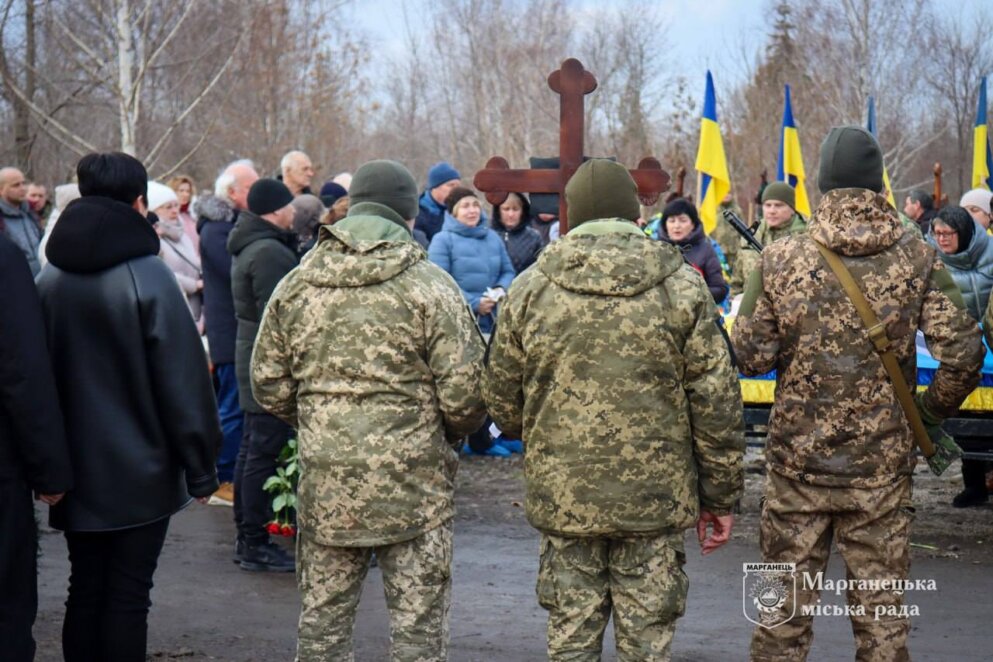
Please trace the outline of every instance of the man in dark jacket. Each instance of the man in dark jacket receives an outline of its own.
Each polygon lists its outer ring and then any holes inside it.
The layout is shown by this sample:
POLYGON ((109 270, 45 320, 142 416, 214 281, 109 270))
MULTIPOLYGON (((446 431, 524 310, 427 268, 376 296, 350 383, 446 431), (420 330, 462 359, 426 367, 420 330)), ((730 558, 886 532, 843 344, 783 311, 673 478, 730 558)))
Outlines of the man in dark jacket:
POLYGON ((72 477, 61 412, 46 345, 41 307, 29 267, 20 249, 4 235, 0 235, 0 308, 8 313, 0 315, 0 588, 0 639, 4 647, 3 658, 15 662, 34 660, 35 645, 31 632, 37 609, 37 533, 31 498, 32 490, 47 504, 54 505, 71 486, 72 477))
POLYGON ((72 566, 62 642, 65 653, 87 651, 95 660, 144 660, 150 588, 171 516, 197 498, 203 501, 218 487, 214 463, 221 434, 207 362, 196 327, 172 272, 159 257, 159 239, 146 218, 147 173, 141 163, 124 153, 89 154, 76 165, 81 198, 66 207, 45 248, 49 262, 37 280, 74 475, 74 489, 51 510, 51 526, 64 530, 72 566))
POLYGON ((415 229, 423 231, 429 243, 436 233, 440 232, 444 223, 446 209, 445 201, 452 190, 461 184, 461 177, 457 170, 450 164, 446 162, 439 162, 429 170, 427 186, 419 200, 419 209, 415 224, 415 229))
POLYGON ((224 438, 217 462, 217 469, 220 486, 210 502, 222 505, 234 505, 233 481, 236 462, 243 434, 243 413, 239 405, 238 387, 234 365, 236 322, 231 291, 231 257, 227 250, 227 240, 241 210, 247 209, 247 197, 250 187, 260 177, 249 161, 236 161, 225 168, 215 183, 214 195, 200 198, 196 206, 204 288, 204 315, 210 355, 217 381, 217 402, 224 438))
POLYGON ((251 392, 250 369, 252 350, 262 316, 270 297, 281 279, 297 265, 296 236, 292 231, 294 213, 292 192, 281 182, 274 179, 260 179, 252 185, 247 197, 248 210, 241 213, 228 239, 227 247, 232 256, 231 285, 237 323, 235 362, 240 404, 244 413, 244 435, 235 470, 235 521, 238 528, 238 542, 236 548, 242 569, 254 571, 292 571, 296 568, 292 557, 270 540, 265 528, 272 515, 269 496, 263 489, 264 482, 275 473, 278 456, 293 430, 281 420, 269 414, 255 400, 251 392))
POLYGON ((0 233, 6 234, 21 250, 27 260, 33 276, 38 274, 40 267, 38 256, 38 248, 42 235, 40 228, 31 212, 30 206, 26 201, 27 185, 23 174, 17 168, 5 167, 0 170, 0 233))
POLYGON ((932 220, 936 217, 938 211, 935 207, 933 197, 928 193, 920 189, 913 189, 909 193, 905 201, 904 214, 913 221, 917 223, 923 236, 927 236, 930 230, 932 220))

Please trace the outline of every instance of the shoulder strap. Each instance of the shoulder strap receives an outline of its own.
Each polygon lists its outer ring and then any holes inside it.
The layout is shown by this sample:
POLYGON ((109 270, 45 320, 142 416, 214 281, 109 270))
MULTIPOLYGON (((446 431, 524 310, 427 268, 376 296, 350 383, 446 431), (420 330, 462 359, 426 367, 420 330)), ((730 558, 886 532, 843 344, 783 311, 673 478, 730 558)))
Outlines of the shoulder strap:
POLYGON ((868 333, 869 338, 881 359, 919 447, 926 458, 930 458, 935 453, 935 449, 927 432, 908 385, 897 360, 890 347, 891 343, 884 324, 880 322, 849 271, 838 255, 815 240, 814 242, 822 256, 841 284, 857 311, 868 333))

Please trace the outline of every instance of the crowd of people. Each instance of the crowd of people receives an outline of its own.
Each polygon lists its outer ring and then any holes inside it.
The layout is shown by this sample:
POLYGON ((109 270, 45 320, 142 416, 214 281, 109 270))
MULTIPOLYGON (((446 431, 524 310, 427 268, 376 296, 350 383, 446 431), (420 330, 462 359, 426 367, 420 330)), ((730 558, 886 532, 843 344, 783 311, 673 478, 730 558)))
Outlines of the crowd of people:
MULTIPOLYGON (((926 335, 943 369, 921 402, 932 423, 953 413, 978 374, 978 322, 989 322, 993 271, 990 191, 977 189, 939 210, 925 192, 910 191, 902 215, 882 202, 882 182, 860 165, 821 167, 823 201, 809 220, 796 212, 794 189, 780 181, 764 187, 754 237, 771 250, 760 253, 721 220, 709 236, 690 197, 670 199, 655 218, 646 218, 627 170, 598 158, 582 165, 566 187, 570 232, 559 239, 555 214, 533 214, 528 195, 519 191, 488 207, 448 161, 431 166, 423 187, 396 161, 374 161, 315 186, 315 165, 298 149, 282 157, 277 176, 263 178, 250 160, 230 162, 205 192, 187 175, 151 182, 142 163, 122 153, 90 154, 77 163, 75 182, 56 187, 54 204, 15 167, 0 168, 0 267, 5 277, 2 337, 0 570, 9 589, 0 594, 0 636, 14 660, 32 659, 36 598, 34 537, 8 533, 33 529, 31 493, 50 506, 50 524, 66 534, 71 570, 62 639, 66 660, 144 660, 151 582, 172 515, 193 501, 233 506, 233 559, 243 571, 298 572, 303 601, 299 630, 299 659, 349 659, 355 609, 365 572, 375 557, 384 573, 396 659, 444 659, 447 648, 454 477, 459 453, 506 457, 527 447, 528 519, 542 534, 538 597, 549 613, 549 655, 597 650, 606 622, 602 595, 613 595, 615 616, 637 625, 618 633, 618 647, 634 659, 665 659, 686 594, 681 531, 696 526, 705 553, 727 542, 742 484, 741 393, 718 312, 745 293, 732 340, 748 375, 779 368, 791 385, 777 392, 778 419, 770 425, 769 456, 782 495, 825 487, 882 489, 877 506, 905 503, 909 435, 883 425, 893 447, 856 477, 838 478, 832 445, 810 436, 802 414, 818 394, 803 391, 790 369, 835 370, 814 336, 799 355, 769 340, 782 325, 800 324, 790 341, 816 332, 797 317, 775 318, 798 296, 812 296, 814 271, 789 272, 810 258, 810 240, 849 256, 883 256, 891 269, 913 268, 920 295, 891 303, 907 313, 902 343, 925 317, 956 331, 953 338, 926 335), (271 497, 263 488, 292 437, 299 439, 298 558, 270 538, 271 497), (555 588, 558 581, 579 582, 591 601, 577 605, 555 588), (583 567, 627 578, 587 587, 583 567), (641 600, 661 590, 666 609, 645 609, 641 600)), ((767 558, 827 556, 789 538, 798 523, 777 510, 762 549, 767 558)), ((972 506, 988 501, 985 463, 963 462, 964 488, 953 505, 972 506)), ((776 660, 788 636, 809 643, 809 622, 778 636, 757 633, 752 652, 776 660)), ((888 624, 856 631, 860 648, 882 635, 899 648, 903 626, 888 624)), ((861 458, 878 429, 865 429, 845 452, 861 458)), ((871 152, 879 145, 850 128, 842 137, 871 152)), ((841 380, 830 402, 842 402, 849 386, 841 380)), ((886 569, 906 574, 900 555, 886 569)), ((730 193, 721 206, 736 209, 730 193)))

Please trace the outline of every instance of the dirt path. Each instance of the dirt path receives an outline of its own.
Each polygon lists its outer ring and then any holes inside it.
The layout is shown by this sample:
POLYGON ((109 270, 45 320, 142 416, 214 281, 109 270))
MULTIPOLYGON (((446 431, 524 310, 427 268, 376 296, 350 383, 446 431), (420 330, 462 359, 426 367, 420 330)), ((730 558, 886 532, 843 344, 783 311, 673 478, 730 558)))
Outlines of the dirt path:
MULTIPOLYGON (((157 574, 149 630, 150 659, 261 661, 293 660, 299 602, 293 576, 243 573, 230 560, 234 532, 229 509, 195 505, 174 518, 157 574)), ((520 457, 509 460, 474 457, 464 459, 459 478, 451 649, 452 661, 519 661, 544 659, 544 614, 534 598, 538 537, 524 520, 520 457)), ((916 660, 955 662, 990 660, 993 638, 988 626, 992 608, 987 596, 993 583, 993 506, 962 511, 948 505, 959 485, 957 475, 939 479, 919 470, 916 479, 917 521, 913 541, 936 549, 914 548, 913 578, 936 580, 938 591, 906 596, 922 613, 913 625, 911 651, 916 660)), ((763 476, 758 473, 758 456, 750 451, 746 495, 731 544, 706 560, 698 554, 695 541, 687 540, 691 586, 687 615, 681 620, 674 645, 675 659, 696 662, 746 660, 751 626, 741 615, 742 562, 758 561, 756 510, 763 476)), ((39 643, 38 662, 61 660, 59 640, 68 567, 62 535, 51 531, 43 535, 39 582, 40 606, 35 635, 39 643)), ((356 659, 362 661, 388 660, 388 624, 380 574, 371 570, 356 624, 356 659)), ((854 651, 849 625, 843 617, 817 617, 811 660, 852 660, 854 651)), ((835 554, 828 576, 842 578, 844 570, 835 554)), ((824 603, 842 605, 844 596, 824 595, 824 603)), ((612 650, 610 633, 605 649, 612 650)))

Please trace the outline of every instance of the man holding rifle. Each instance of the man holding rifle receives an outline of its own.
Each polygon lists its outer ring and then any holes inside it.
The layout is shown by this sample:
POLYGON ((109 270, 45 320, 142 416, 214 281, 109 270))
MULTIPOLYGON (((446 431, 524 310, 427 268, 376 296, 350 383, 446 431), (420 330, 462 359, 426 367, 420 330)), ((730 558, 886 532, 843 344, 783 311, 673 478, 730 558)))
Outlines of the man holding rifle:
MULTIPOLYGON (((810 220, 809 232, 767 244, 749 280, 732 336, 741 372, 751 376, 777 369, 777 390, 767 437, 768 479, 761 516, 761 545, 764 562, 796 564, 796 591, 770 619, 782 621, 775 627, 757 627, 750 652, 754 661, 805 660, 810 647, 817 574, 825 570, 832 540, 845 560, 849 579, 863 582, 906 581, 909 569, 909 532, 913 517, 911 482, 917 441, 934 469, 954 445, 941 433, 940 422, 952 415, 978 383, 983 351, 978 327, 965 311, 959 292, 932 247, 910 235, 882 194, 882 154, 873 136, 860 127, 833 128, 822 145, 818 183, 824 196, 810 220), (916 385, 916 330, 923 331, 929 350, 940 365, 928 390, 914 401, 907 383, 916 385)), ((859 660, 907 660, 908 615, 900 591, 857 588, 847 596, 859 660)))

